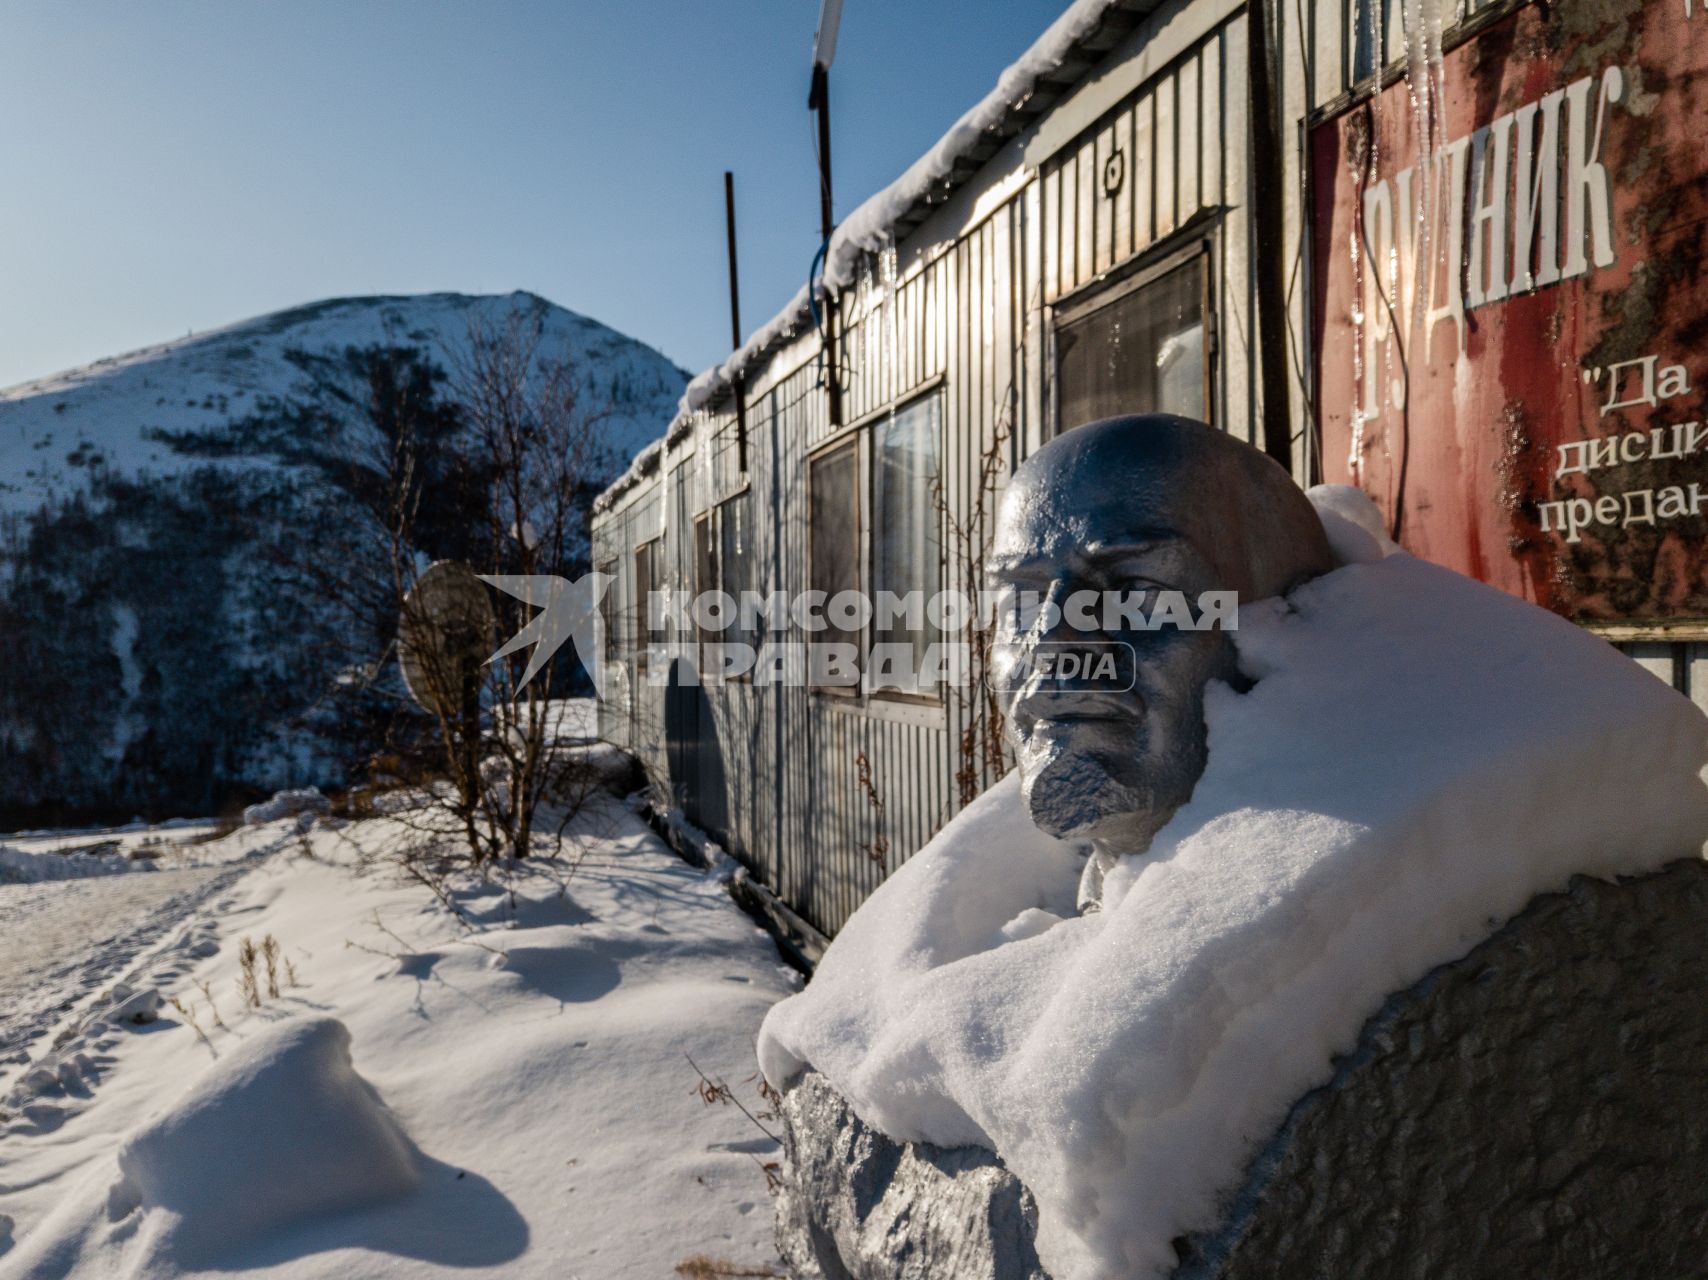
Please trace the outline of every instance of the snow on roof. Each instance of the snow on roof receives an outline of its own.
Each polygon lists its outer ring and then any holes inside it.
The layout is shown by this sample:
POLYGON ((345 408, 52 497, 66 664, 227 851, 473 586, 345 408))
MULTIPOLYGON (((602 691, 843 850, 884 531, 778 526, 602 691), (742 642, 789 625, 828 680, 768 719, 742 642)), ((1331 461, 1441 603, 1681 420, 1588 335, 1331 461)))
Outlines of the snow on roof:
POLYGON ((1058 1280, 1172 1274, 1174 1237, 1215 1227, 1222 1203, 1298 1097, 1324 1083, 1386 997, 1465 953, 1540 894, 1564 889, 1576 873, 1612 878, 1700 855, 1708 825, 1708 722, 1692 704, 1592 634, 1538 608, 1381 544, 1379 523, 1348 511, 1345 492, 1329 504, 1338 547, 1358 561, 1305 585, 1287 598, 1242 607, 1236 642, 1251 691, 1209 690, 1209 763, 1193 795, 1143 856, 1123 859, 1107 877, 1101 913, 1074 913, 1083 853, 1034 829, 1013 774, 969 807, 867 899, 828 950, 807 990, 773 1009, 760 1035, 761 1066, 779 1087, 810 1064, 847 1097, 860 1117, 895 1138, 994 1149, 1037 1197, 1039 1259, 1058 1280))
MULTIPOLYGON (((1119 11, 1132 19, 1119 28, 1122 35, 1155 6, 1145 0, 1074 0, 1029 49, 1000 75, 995 87, 895 181, 866 200, 838 225, 828 245, 819 296, 835 295, 855 282, 862 255, 879 250, 899 224, 922 204, 942 197, 972 174, 1002 140, 1015 134, 1053 98, 1045 82, 1071 64, 1119 11)), ((665 435, 696 411, 706 409, 728 392, 751 365, 810 321, 808 289, 804 284, 787 306, 757 331, 725 361, 699 373, 688 385, 665 435)), ((651 466, 629 470, 600 496, 594 511, 607 511, 618 495, 644 476, 651 466)))

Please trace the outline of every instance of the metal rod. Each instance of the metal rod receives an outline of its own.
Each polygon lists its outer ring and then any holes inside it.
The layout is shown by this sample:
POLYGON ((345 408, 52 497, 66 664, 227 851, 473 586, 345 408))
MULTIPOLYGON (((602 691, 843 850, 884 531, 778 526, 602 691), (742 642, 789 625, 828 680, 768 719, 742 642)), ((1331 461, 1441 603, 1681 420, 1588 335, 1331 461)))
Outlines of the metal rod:
MULTIPOLYGON (((738 267, 733 172, 725 170, 724 181, 732 342, 732 351, 740 349, 743 337, 740 316, 738 267)), ((738 471, 744 474, 748 471, 748 446, 745 395, 745 378, 739 374, 735 381, 737 428, 738 471)))
POLYGON ((1259 380, 1262 397, 1261 438, 1265 452, 1291 471, 1291 421, 1286 343, 1286 258, 1281 233, 1284 209, 1281 158, 1283 153, 1275 42, 1271 38, 1270 16, 1274 0, 1257 0, 1247 8, 1249 101, 1252 118, 1249 147, 1255 250, 1252 261, 1263 331, 1258 344, 1259 380))
MULTIPOLYGON (((818 155, 820 179, 821 233, 826 250, 825 271, 829 269, 828 244, 835 228, 833 211, 828 68, 815 64, 809 104, 818 114, 818 155)), ((827 292, 824 302, 823 335, 830 424, 838 427, 842 422, 842 407, 837 360, 836 320, 837 308, 827 292)))

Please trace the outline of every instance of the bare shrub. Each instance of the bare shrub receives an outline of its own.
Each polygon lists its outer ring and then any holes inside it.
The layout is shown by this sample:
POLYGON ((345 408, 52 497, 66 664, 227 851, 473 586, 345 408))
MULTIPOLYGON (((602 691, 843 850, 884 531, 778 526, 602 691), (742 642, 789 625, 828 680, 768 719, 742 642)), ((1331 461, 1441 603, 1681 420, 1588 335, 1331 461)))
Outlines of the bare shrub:
MULTIPOLYGON (((542 812, 553 812, 557 839, 597 784, 584 762, 552 739, 553 700, 568 684, 547 665, 532 671, 535 647, 525 643, 483 665, 475 676, 449 645, 445 654, 410 651, 429 704, 429 731, 413 742, 395 741, 384 758, 387 774, 416 804, 386 801, 383 811, 411 834, 400 847, 405 859, 433 880, 459 865, 484 870, 534 853, 542 812)), ((599 430, 608 412, 586 405, 582 378, 573 363, 544 357, 537 325, 514 313, 498 330, 472 327, 466 353, 455 364, 452 381, 473 466, 486 480, 483 530, 474 567, 479 574, 525 584, 522 597, 496 590, 491 597, 499 640, 520 635, 535 620, 552 580, 575 581, 588 567, 587 519, 593 497, 612 462, 599 430)), ((419 580, 414 524, 420 512, 417 494, 393 505, 389 533, 395 596, 406 610, 419 580)), ((404 478, 410 473, 407 458, 394 469, 404 478)))

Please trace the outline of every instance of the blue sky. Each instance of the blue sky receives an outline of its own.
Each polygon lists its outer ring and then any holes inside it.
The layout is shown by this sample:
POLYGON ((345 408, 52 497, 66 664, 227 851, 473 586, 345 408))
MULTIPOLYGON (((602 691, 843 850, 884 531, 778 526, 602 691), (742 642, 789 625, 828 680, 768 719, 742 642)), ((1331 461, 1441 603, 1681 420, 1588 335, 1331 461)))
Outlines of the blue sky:
MULTIPOLYGON (((789 300, 804 279, 819 236, 811 120, 805 103, 818 0, 629 3, 414 0, 164 3, 8 2, 0 51, 0 386, 318 297, 383 292, 532 290, 653 344, 692 372, 722 357, 729 343, 720 175, 736 171, 745 328, 751 331, 789 300)), ((892 179, 939 135, 1053 19, 1066 0, 847 0, 832 87, 838 216, 892 179)))

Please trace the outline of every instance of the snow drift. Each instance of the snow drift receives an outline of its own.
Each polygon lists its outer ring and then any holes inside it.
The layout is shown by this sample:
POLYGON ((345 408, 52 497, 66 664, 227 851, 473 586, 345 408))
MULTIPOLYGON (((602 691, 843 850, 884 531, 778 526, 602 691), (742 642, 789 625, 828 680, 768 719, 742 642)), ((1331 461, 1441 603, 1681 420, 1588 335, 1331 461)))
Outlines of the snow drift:
POLYGON ((342 1023, 328 1017, 304 1017, 273 1025, 227 1054, 175 1104, 128 1137, 118 1153, 120 1179, 109 1192, 109 1207, 116 1215, 142 1208, 159 1214, 155 1253, 194 1266, 276 1227, 320 1213, 369 1205, 404 1195, 417 1185, 417 1163, 411 1144, 351 1063, 349 1034, 342 1023))
POLYGON ((1031 827, 1013 774, 974 803, 869 899, 830 948, 809 988, 770 1013, 759 1042, 766 1077, 782 1086, 809 1065, 826 1075, 865 1120, 896 1138, 991 1147, 1037 1195, 1040 1256, 1056 1278, 1163 1275, 1173 1267, 1172 1237, 1215 1226, 1222 1198, 1298 1096, 1323 1082, 1385 996, 1463 954, 1540 893, 1563 889, 1577 872, 1613 878, 1700 854, 1708 827, 1708 721, 1688 702, 1595 637, 1539 609, 1400 553, 1345 493, 1313 494, 1338 523, 1331 533, 1346 565, 1291 595, 1243 609, 1236 647, 1255 687, 1241 696, 1218 684, 1207 699, 1210 763, 1193 796, 1143 858, 1124 861, 1108 877, 1102 914, 1073 916, 1082 854, 1031 827))
POLYGON ((170 1275, 238 1259, 271 1233, 319 1216, 396 1200, 417 1188, 420 1156, 351 1062, 349 1033, 341 1022, 327 1016, 290 1018, 258 1030, 226 1053, 179 1098, 131 1133, 118 1149, 116 1179, 109 1178, 98 1209, 89 1193, 72 1197, 0 1267, 5 1274, 25 1276, 68 1275, 80 1253, 109 1241, 124 1249, 127 1275, 170 1275))
POLYGON ((121 853, 80 851, 66 853, 33 851, 20 849, 10 845, 0 845, 0 884, 64 880, 141 871, 155 870, 152 862, 146 859, 132 860, 121 853))

